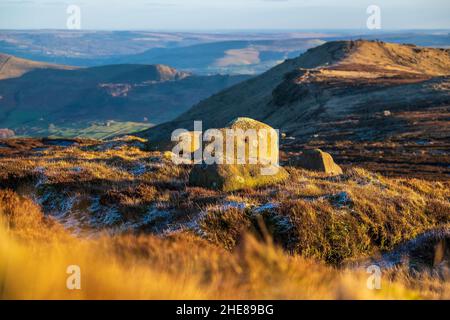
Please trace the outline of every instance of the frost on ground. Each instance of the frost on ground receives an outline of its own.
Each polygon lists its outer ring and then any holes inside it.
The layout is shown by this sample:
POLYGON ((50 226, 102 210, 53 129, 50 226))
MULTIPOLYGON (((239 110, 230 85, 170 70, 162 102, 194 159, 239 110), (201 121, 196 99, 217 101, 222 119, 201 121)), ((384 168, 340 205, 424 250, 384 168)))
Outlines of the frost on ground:
POLYGON ((342 175, 333 177, 291 166, 286 167, 290 177, 287 181, 269 186, 228 192, 190 186, 187 180, 192 167, 185 165, 174 165, 165 153, 145 151, 145 141, 139 138, 123 137, 104 142, 92 141, 66 146, 52 146, 41 152, 30 151, 3 157, 0 163, 0 181, 9 188, 35 200, 46 214, 60 221, 68 230, 80 236, 94 236, 105 232, 115 234, 125 233, 166 235, 187 232, 232 250, 239 243, 240 235, 245 232, 268 233, 279 246, 292 253, 338 265, 348 260, 368 257, 379 252, 389 252, 381 263, 394 266, 402 255, 392 250, 424 233, 440 229, 448 230, 450 208, 448 183, 406 179, 392 179, 358 168, 350 168, 342 175))

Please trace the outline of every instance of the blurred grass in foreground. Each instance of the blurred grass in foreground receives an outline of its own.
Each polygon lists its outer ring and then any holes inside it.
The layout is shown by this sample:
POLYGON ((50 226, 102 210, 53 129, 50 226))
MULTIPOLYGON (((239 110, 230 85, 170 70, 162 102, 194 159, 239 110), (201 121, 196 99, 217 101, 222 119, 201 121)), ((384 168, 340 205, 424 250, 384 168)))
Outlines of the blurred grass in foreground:
POLYGON ((0 193, 0 212, 1 216, 0 231, 0 299, 416 299, 422 297, 420 292, 408 288, 400 282, 391 282, 384 278, 381 291, 369 291, 366 286, 368 274, 350 271, 341 271, 295 256, 289 256, 273 245, 270 240, 261 242, 250 236, 245 236, 238 247, 232 252, 226 251, 192 235, 182 233, 162 239, 154 236, 103 236, 96 239, 78 239, 67 233, 58 223, 42 215, 39 207, 9 191, 0 193), (79 265, 81 269, 81 290, 70 291, 66 287, 67 275, 66 270, 69 265, 79 265))

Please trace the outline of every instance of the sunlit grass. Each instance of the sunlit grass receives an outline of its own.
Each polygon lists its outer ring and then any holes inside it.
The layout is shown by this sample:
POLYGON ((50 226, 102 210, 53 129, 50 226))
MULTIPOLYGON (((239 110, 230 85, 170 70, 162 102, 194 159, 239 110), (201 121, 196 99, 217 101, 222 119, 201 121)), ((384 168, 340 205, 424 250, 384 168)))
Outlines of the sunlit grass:
POLYGON ((163 239, 151 236, 105 236, 95 239, 79 239, 70 235, 55 222, 41 215, 38 208, 30 202, 11 193, 3 193, 2 220, 0 228, 0 299, 257 299, 417 299, 422 297, 421 293, 402 284, 384 279, 382 290, 374 291, 367 289, 368 275, 364 272, 339 270, 296 256, 290 256, 274 245, 269 238, 259 242, 252 236, 245 236, 233 252, 223 250, 189 234, 179 234, 163 239), (69 276, 66 272, 69 265, 78 265, 81 269, 81 290, 69 290, 65 284, 69 276), (9 199, 10 206, 5 205, 5 197, 9 199))
POLYGON ((382 251, 388 251, 424 232, 438 228, 449 228, 450 190, 448 182, 437 182, 414 179, 392 179, 358 168, 348 169, 341 177, 332 177, 287 166, 289 179, 276 185, 262 188, 255 188, 229 193, 189 186, 187 182, 189 167, 175 165, 162 153, 145 151, 138 146, 146 141, 129 137, 101 144, 94 143, 2 158, 0 162, 0 182, 16 192, 0 190, 0 214, 3 218, 0 234, 0 299, 105 299, 262 299, 405 299, 426 298, 441 299, 450 297, 449 281, 437 278, 432 274, 411 275, 409 270, 391 270, 384 275, 382 291, 368 291, 366 284, 369 275, 364 271, 342 269, 346 262, 367 258, 382 251), (76 238, 57 222, 45 216, 30 199, 39 200, 45 213, 56 213, 70 199, 75 199, 73 210, 66 215, 78 214, 85 219, 90 219, 90 207, 95 199, 105 208, 116 208, 125 220, 139 218, 154 206, 186 221, 196 221, 200 212, 205 214, 198 222, 198 232, 180 229, 177 233, 158 237, 146 234, 147 230, 135 229, 136 235, 101 235, 101 227, 93 232, 95 238, 76 238), (70 291, 66 287, 68 265, 80 265, 82 273, 82 291, 70 291), (255 214, 255 207, 269 205, 267 210, 255 214), (239 207, 227 206, 229 202, 235 203, 239 207), (284 225, 277 224, 282 219, 284 225))

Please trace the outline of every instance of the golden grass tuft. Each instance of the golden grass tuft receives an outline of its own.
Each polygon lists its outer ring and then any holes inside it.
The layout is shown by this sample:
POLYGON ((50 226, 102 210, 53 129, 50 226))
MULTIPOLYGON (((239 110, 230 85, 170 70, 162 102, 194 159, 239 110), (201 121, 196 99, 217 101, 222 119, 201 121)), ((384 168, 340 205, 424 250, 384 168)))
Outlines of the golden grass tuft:
POLYGON ((419 298, 418 294, 399 285, 389 284, 385 290, 377 293, 368 290, 365 286, 366 276, 362 274, 347 275, 339 273, 324 266, 305 261, 299 258, 294 259, 286 256, 282 251, 270 245, 256 242, 253 238, 249 238, 244 248, 235 254, 227 254, 216 248, 203 248, 183 239, 177 239, 161 241, 152 237, 90 240, 76 240, 59 243, 47 243, 38 241, 26 242, 19 241, 2 227, 0 231, 0 265, 1 299, 232 299, 277 298, 281 299, 398 298, 419 298), (78 265, 81 269, 81 290, 68 290, 66 286, 68 275, 66 271, 69 265, 78 265))

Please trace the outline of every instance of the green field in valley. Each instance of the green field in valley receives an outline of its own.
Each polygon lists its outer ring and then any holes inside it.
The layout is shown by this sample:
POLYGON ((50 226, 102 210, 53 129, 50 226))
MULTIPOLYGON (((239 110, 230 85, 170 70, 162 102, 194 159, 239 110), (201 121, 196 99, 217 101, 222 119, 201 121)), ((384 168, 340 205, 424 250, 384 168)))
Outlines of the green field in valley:
POLYGON ((153 126, 151 123, 127 122, 108 121, 104 123, 99 122, 87 124, 74 124, 66 126, 60 126, 51 124, 45 127, 41 126, 31 126, 17 133, 17 136, 22 137, 40 137, 63 138, 80 138, 105 139, 118 135, 125 134, 129 134, 147 129, 153 126))

